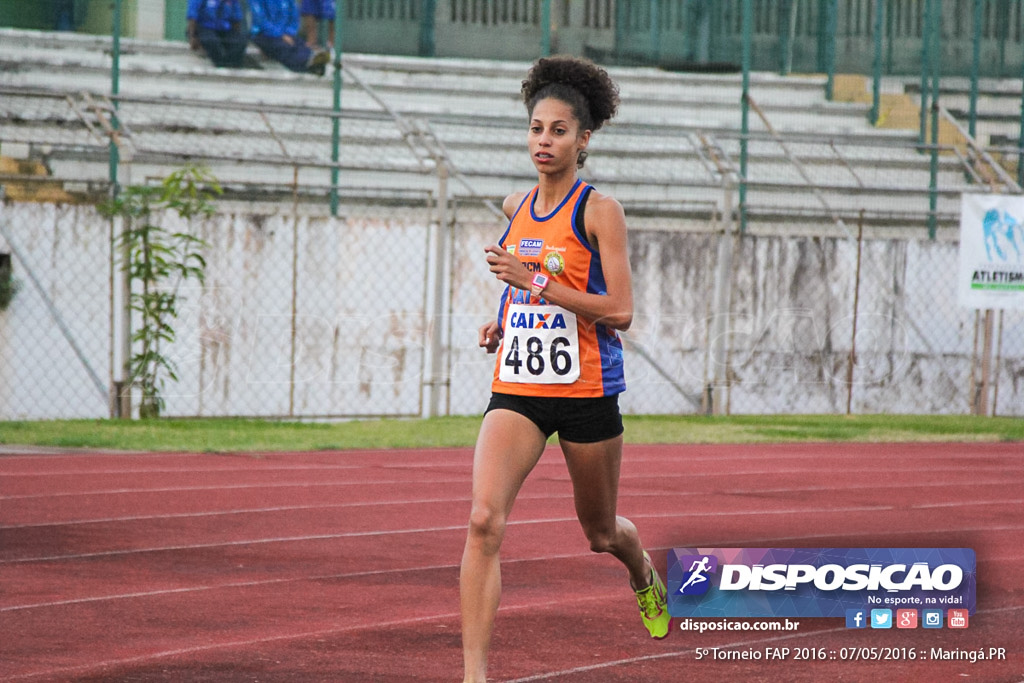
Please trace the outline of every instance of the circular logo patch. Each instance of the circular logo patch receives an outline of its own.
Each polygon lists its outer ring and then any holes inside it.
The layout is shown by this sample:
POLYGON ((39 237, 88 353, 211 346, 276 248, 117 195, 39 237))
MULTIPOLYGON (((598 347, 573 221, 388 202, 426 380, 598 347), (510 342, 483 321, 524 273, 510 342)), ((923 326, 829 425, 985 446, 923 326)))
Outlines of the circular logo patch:
POLYGON ((543 263, 544 268, 553 275, 559 275, 564 271, 565 265, 564 259, 560 253, 556 252, 550 252, 544 256, 543 263))

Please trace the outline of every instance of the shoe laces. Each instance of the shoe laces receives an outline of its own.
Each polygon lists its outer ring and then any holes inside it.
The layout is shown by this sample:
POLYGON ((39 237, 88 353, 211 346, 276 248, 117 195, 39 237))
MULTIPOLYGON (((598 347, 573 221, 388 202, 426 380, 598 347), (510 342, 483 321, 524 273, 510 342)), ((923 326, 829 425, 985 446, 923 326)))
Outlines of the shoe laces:
POLYGON ((656 583, 652 583, 650 586, 637 594, 638 601, 645 617, 649 619, 653 619, 661 615, 663 610, 662 603, 658 594, 656 583))

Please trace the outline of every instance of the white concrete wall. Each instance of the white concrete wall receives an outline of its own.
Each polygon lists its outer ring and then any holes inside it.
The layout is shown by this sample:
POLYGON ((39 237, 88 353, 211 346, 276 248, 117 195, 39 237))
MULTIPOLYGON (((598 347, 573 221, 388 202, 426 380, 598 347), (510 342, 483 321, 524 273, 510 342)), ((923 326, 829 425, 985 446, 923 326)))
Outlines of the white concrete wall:
POLYGON ((163 40, 165 25, 165 0, 137 0, 136 24, 134 34, 136 38, 148 40, 163 40))
MULTIPOLYGON (((180 382, 167 384, 167 414, 295 416, 419 414, 430 340, 431 211, 426 207, 344 207, 342 219, 302 214, 295 218, 288 207, 245 205, 198 223, 194 228, 209 244, 206 286, 184 288, 177 341, 166 350, 179 366, 180 382), (298 248, 293 281, 293 243, 298 248), (294 354, 292 304, 295 285, 294 354)), ((856 244, 842 237, 747 235, 736 243, 730 323, 729 402, 733 413, 845 412, 856 271, 856 244)), ((25 286, 9 310, 0 314, 0 419, 105 416, 108 406, 47 309, 44 296, 53 303, 87 361, 105 382, 116 375, 117 354, 112 352, 108 223, 91 207, 10 203, 0 206, 0 220, 24 261, 15 259, 14 270, 25 286), (43 291, 29 282, 29 268, 43 291)), ((867 239, 863 252, 853 395, 854 412, 967 413, 975 313, 955 304, 956 243, 951 241, 867 239)), ((695 413, 709 376, 707 347, 717 236, 633 222, 630 243, 636 314, 627 349, 627 391, 621 405, 629 413, 695 413)), ((495 313, 501 287, 488 273, 481 248, 499 236, 503 226, 473 210, 457 212, 443 330, 452 340, 444 355, 450 369, 450 391, 440 403, 454 414, 478 414, 485 406, 494 359, 476 347, 475 329, 495 313)), ((998 414, 1024 415, 1024 314, 1006 312, 999 372, 998 414)), ((186 227, 166 217, 167 228, 186 227)), ((12 247, 0 238, 0 251, 12 247)))

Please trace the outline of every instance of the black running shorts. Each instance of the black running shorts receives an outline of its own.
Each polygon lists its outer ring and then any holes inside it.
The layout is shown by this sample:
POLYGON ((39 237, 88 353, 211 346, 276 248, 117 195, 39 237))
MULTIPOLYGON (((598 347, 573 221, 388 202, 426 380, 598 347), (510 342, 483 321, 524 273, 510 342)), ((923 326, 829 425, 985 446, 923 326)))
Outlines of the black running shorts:
POLYGON ((595 398, 533 397, 493 393, 485 413, 495 409, 511 410, 528 418, 548 437, 557 432, 560 440, 577 443, 595 443, 617 437, 624 431, 617 395, 595 398))

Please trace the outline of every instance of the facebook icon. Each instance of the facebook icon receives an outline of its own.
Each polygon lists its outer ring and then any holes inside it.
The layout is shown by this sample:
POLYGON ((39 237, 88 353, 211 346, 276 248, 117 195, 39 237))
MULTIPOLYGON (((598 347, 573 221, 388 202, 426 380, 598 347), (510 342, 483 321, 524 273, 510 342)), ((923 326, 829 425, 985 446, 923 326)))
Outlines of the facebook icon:
POLYGON ((849 628, 859 629, 867 627, 867 623, 866 610, 862 609, 846 609, 846 627, 849 628))

